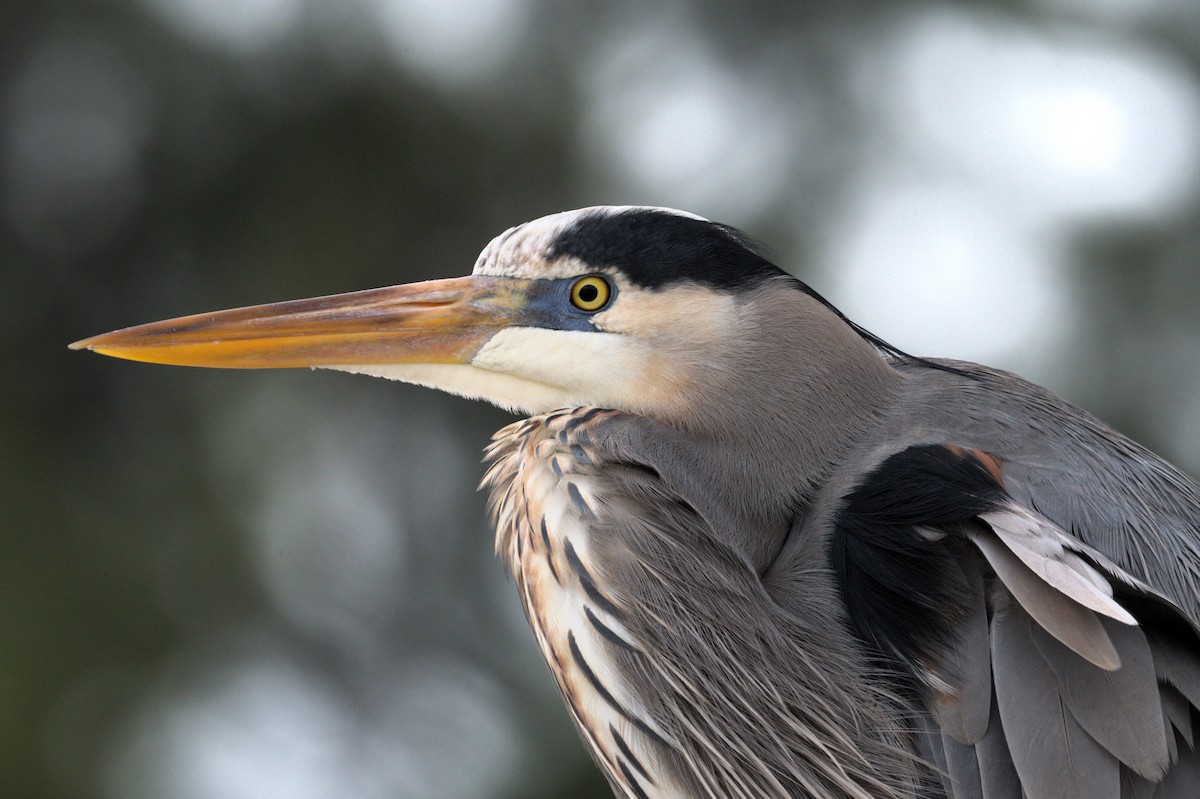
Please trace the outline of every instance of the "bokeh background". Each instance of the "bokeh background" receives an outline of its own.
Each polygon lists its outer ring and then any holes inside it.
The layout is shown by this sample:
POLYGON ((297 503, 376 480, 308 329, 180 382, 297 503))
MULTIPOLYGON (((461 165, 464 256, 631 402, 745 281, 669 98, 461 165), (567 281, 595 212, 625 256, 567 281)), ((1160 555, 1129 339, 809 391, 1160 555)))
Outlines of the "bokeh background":
POLYGON ((0 6, 0 552, 0 798, 113 799, 385 799, 393 797, 580 797, 608 795, 569 725, 492 549, 478 494, 480 446, 509 417, 495 409, 389 382, 323 372, 215 372, 129 364, 66 350, 67 342, 110 329, 179 314, 465 273, 489 237, 520 221, 583 204, 676 205, 743 228, 863 325, 908 351, 982 360, 1026 374, 1098 413, 1195 474, 1200 464, 1200 7, 1194 0, 875 1, 772 3, 498 0, 5 0, 0 6))

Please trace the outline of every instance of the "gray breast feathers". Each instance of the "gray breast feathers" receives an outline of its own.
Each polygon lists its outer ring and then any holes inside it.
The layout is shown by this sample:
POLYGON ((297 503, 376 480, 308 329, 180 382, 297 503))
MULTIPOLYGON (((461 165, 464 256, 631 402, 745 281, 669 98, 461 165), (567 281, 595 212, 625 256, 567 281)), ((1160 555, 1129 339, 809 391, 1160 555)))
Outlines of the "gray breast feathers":
POLYGON ((623 665, 631 658, 642 656, 640 645, 625 626, 628 604, 618 585, 607 579, 595 556, 591 527, 601 506, 601 486, 595 461, 582 445, 589 423, 610 412, 589 411, 574 413, 562 412, 519 422, 500 431, 488 451, 489 468, 482 485, 490 489, 490 511, 496 530, 496 549, 516 581, 523 608, 583 740, 618 794, 633 799, 682 795, 658 762, 674 744, 626 682, 623 665))
POLYGON ((845 636, 838 633, 832 592, 812 593, 807 614, 789 614, 768 594, 760 577, 676 488, 665 482, 649 456, 655 446, 610 448, 606 433, 631 419, 617 412, 583 409, 532 418, 500 431, 488 454, 491 466, 483 483, 490 491, 499 553, 511 569, 535 634, 583 737, 619 795, 633 797, 786 797, 802 795, 844 799, 895 799, 916 796, 920 768, 893 696, 866 678, 845 636), (821 664, 831 658, 838 664, 836 676, 821 664))

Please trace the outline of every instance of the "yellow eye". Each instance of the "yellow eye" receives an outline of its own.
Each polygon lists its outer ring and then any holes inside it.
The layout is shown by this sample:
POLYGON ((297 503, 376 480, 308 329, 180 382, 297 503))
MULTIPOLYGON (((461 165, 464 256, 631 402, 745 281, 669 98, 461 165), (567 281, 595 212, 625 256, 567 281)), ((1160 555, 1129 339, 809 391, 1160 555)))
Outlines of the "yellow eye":
POLYGON ((609 300, 611 293, 611 288, 608 282, 602 277, 593 275, 580 278, 571 287, 571 302, 578 309, 589 312, 596 311, 605 306, 609 300))

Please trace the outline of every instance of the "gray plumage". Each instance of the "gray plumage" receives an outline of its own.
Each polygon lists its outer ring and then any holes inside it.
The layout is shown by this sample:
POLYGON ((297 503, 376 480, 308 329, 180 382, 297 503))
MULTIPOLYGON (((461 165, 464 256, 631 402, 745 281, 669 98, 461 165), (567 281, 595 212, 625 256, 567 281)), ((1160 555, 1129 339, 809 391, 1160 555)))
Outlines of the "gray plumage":
MULTIPOLYGON (((1157 681, 1143 633, 1098 614, 1062 593, 1099 576, 1106 565, 1167 589, 1162 594, 1181 608, 1194 608, 1193 563, 1168 553, 1189 553, 1195 530, 1182 516, 1197 494, 1193 483, 1102 425, 1038 388, 991 370, 956 363, 965 375, 899 361, 891 365, 899 391, 858 436, 830 473, 748 487, 771 467, 770 459, 829 444, 793 436, 831 423, 827 416, 773 432, 770 452, 759 435, 743 456, 709 461, 714 449, 736 450, 744 442, 698 439, 642 417, 608 415, 586 427, 588 463, 567 467, 597 481, 596 496, 609 512, 589 525, 593 567, 619 593, 639 655, 622 654, 623 679, 641 689, 648 712, 671 730, 678 743, 660 753, 661 767, 686 773, 703 761, 706 745, 782 779, 782 793, 763 776, 747 777, 746 795, 804 795, 796 774, 816 766, 801 762, 810 745, 786 729, 788 723, 856 732, 839 756, 844 762, 873 763, 875 784, 860 781, 862 796, 916 796, 920 768, 903 756, 907 718, 927 711, 963 742, 952 749, 962 796, 1003 797, 1015 789, 1000 737, 974 747, 988 729, 991 688, 982 579, 993 581, 991 650, 1003 727, 1016 741, 1006 745, 1028 797, 1119 797, 1118 764, 1156 782, 1168 766, 1157 681), (962 640, 947 656, 949 670, 963 672, 947 707, 907 702, 865 664, 868 658, 827 621, 844 613, 827 575, 820 541, 842 495, 890 454, 929 440, 995 453, 1004 463, 1004 487, 1021 507, 1057 530, 1074 530, 1081 550, 1095 546, 1104 559, 1064 587, 1046 583, 985 528, 974 537, 1007 558, 1021 580, 975 556, 958 566, 970 570, 976 603, 962 623, 962 640), (763 572, 741 540, 765 530, 779 552, 763 572), (1025 599, 1063 641, 1029 619, 1009 591, 1027 589, 1036 593, 1025 599), (1138 497, 1110 492, 1128 474, 1143 475, 1138 497), (728 498, 773 489, 778 495, 746 509, 728 498), (716 729, 755 730, 732 740, 710 740, 716 729), (1088 660, 1117 665, 1096 648, 1118 655, 1123 667, 1110 672, 1088 660), (1066 506, 1082 515, 1046 517, 1032 509, 1060 512, 1066 506), (681 707, 708 723, 690 730, 681 707), (810 693, 784 698, 799 683, 810 693), (929 397, 940 395, 948 401, 926 406, 929 397), (809 483, 824 486, 805 496, 809 483)), ((803 388, 814 380, 795 359, 782 374, 744 376, 726 406, 738 410, 790 389, 788 374, 803 388)), ((720 776, 704 775, 684 784, 689 795, 739 795, 720 776)), ((785 330, 796 313, 814 313, 812 309, 757 314, 784 329, 763 331, 764 339, 795 340, 785 330)), ((1194 651, 1169 661, 1184 686, 1199 674, 1194 651)), ((505 467, 488 478, 495 491, 520 478, 515 461, 496 460, 505 467)), ((885 362, 851 341, 839 357, 858 354, 867 373, 885 362)), ((852 796, 856 790, 830 777, 815 796, 852 796)), ((864 418, 862 403, 857 414, 813 408, 809 414, 864 418)), ((500 521, 502 536, 523 534, 500 521)), ((810 469, 828 462, 811 456, 810 469)), ((801 294, 784 300, 810 304, 801 294)))
POLYGON ((621 797, 815 797, 822 799, 1175 799, 1200 795, 1200 760, 1194 747, 1200 700, 1200 485, 1161 459, 1060 398, 1011 374, 969 363, 908 357, 851 323, 812 290, 766 261, 729 228, 664 209, 595 208, 553 216, 507 231, 484 250, 470 278, 186 318, 100 336, 75 345, 135 359, 214 366, 320 366, 401 379, 486 399, 530 415, 496 434, 485 479, 498 553, 512 573, 535 636, 586 746, 621 797))
POLYGON ((1031 635, 1039 654, 1051 671, 1067 712, 1087 730, 1091 736, 1121 762, 1142 776, 1153 781, 1159 781, 1170 766, 1169 743, 1160 694, 1150 652, 1143 633, 1139 628, 1106 621, 1105 626, 1120 655, 1120 668, 1109 671, 1080 664, 1072 652, 1038 627, 1031 625, 1031 635))
POLYGON ((1021 799, 1022 795, 1021 784, 1015 768, 1001 721, 1000 713, 993 695, 989 726, 985 734, 974 747, 980 771, 982 794, 987 799, 1021 799))
POLYGON ((984 799, 983 786, 981 778, 979 759, 974 746, 961 743, 946 733, 942 733, 941 739, 946 765, 946 778, 944 786, 947 794, 958 799, 984 799))
MULTIPOLYGON (((955 799, 1017 797, 1119 798, 1158 783, 1171 768, 1193 769, 1192 718, 1178 710, 1181 748, 1168 754, 1160 686, 1144 633, 1095 611, 1114 604, 1112 586, 1144 585, 1191 628, 1196 618, 1197 521, 1200 493, 1190 479, 1080 410, 1016 377, 972 364, 946 362, 953 372, 908 359, 883 360, 849 330, 820 329, 843 324, 803 294, 767 290, 751 302, 761 339, 744 344, 760 358, 721 386, 721 408, 755 418, 754 430, 720 415, 701 431, 683 431, 642 417, 612 416, 588 428, 589 473, 611 515, 590 525, 594 568, 619 592, 639 654, 619 658, 623 679, 645 697, 645 709, 671 731, 677 742, 657 754, 659 768, 681 774, 685 795, 741 795, 732 784, 705 770, 713 748, 740 765, 745 794, 896 797, 922 795, 922 765, 904 754, 913 716, 928 712, 942 741, 934 759, 947 774, 942 790, 955 799), (983 554, 957 561, 979 588, 946 657, 950 689, 924 691, 924 703, 896 695, 896 683, 873 671, 863 650, 827 621, 845 614, 828 573, 826 541, 845 495, 891 455, 930 442, 990 453, 1001 461, 1009 508, 967 535, 983 554), (1059 582, 1046 582, 996 533, 996 525, 1017 514, 1036 525, 1034 543, 1059 552, 1059 582), (818 752, 789 723, 829 736, 833 726, 849 737, 844 750, 818 752), (863 774, 814 776, 831 757, 864 768, 863 774), (1003 733, 990 716, 993 669, 1003 733), (820 407, 811 401, 836 380, 833 400, 820 407), (792 347, 815 336, 826 348, 792 347), (694 716, 692 729, 679 715, 685 708, 694 716), (802 682, 807 694, 786 698, 802 682)), ((1195 650, 1189 642, 1160 667, 1189 689, 1200 672, 1195 650)), ((498 490, 505 478, 493 473, 488 482, 498 490)))
POLYGON ((964 583, 970 591, 966 614, 952 630, 955 638, 947 648, 941 670, 944 679, 953 689, 934 692, 927 706, 938 728, 959 743, 969 745, 977 743, 987 731, 991 713, 992 693, 990 642, 984 583, 978 562, 968 562, 966 570, 957 564, 950 565, 962 572, 964 583))

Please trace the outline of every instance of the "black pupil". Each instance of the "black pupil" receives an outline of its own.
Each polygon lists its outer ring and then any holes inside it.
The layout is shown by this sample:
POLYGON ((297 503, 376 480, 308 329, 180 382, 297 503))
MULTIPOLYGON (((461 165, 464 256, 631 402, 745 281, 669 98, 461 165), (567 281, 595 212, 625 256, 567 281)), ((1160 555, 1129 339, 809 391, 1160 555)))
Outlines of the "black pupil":
POLYGON ((580 287, 578 294, 580 300, 584 303, 589 304, 597 300, 599 296, 599 289, 593 284, 587 284, 580 287))

